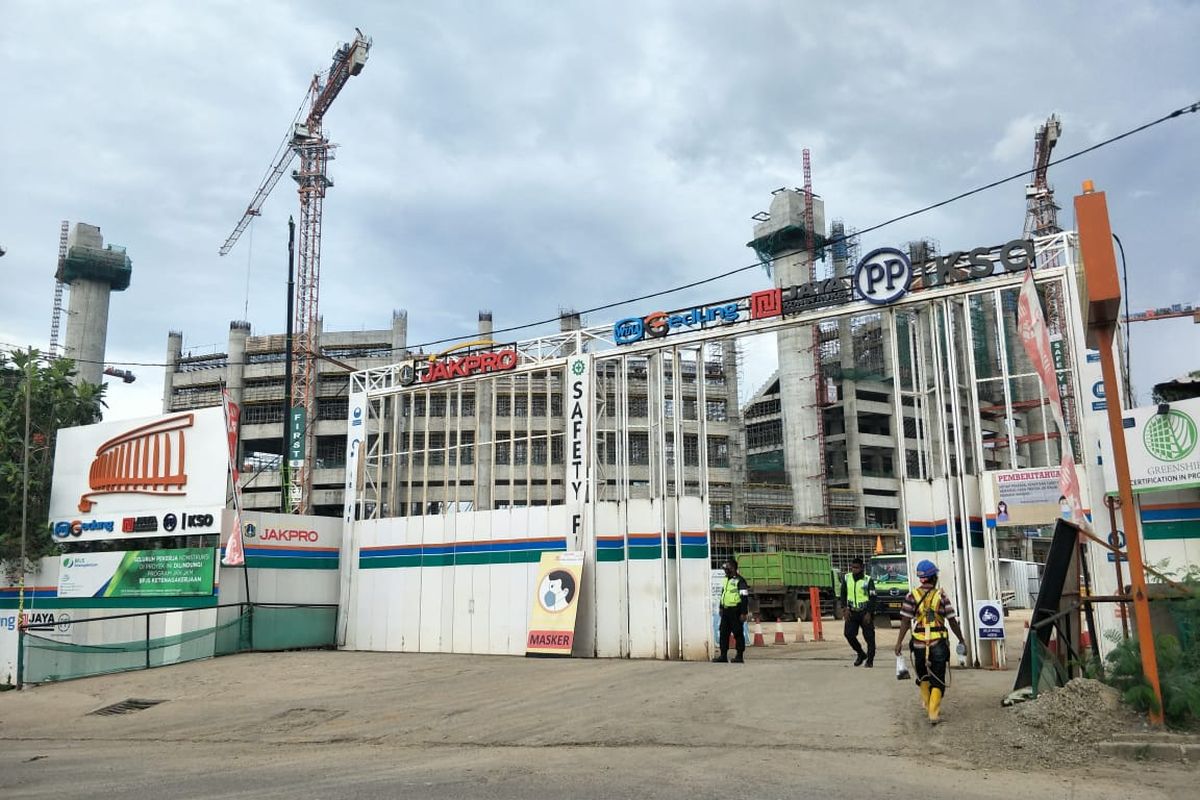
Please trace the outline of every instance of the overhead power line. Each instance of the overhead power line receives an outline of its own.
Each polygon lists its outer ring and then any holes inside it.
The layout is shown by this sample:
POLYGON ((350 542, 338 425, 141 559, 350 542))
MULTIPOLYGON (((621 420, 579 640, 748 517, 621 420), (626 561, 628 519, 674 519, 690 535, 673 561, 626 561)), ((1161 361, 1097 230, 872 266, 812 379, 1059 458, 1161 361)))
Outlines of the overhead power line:
MULTIPOLYGON (((1036 166, 990 182, 927 205, 846 234, 846 240, 856 239, 894 224, 949 205, 1030 175, 1035 171, 1036 166)), ((676 286, 579 310, 578 315, 590 314, 613 309, 624 305, 662 297, 718 281, 772 263, 781 257, 760 260, 713 275, 676 286)), ((1182 116, 1200 111, 1200 101, 1176 109, 1154 120, 1130 129, 1087 147, 1048 162, 1047 168, 1073 160, 1182 116)), ((477 332, 432 340, 406 347, 409 351, 478 338, 477 332)), ((560 316, 548 318, 493 330, 492 335, 515 332, 559 322, 560 316)), ((166 367, 171 365, 161 362, 106 361, 108 365, 136 367, 166 367)), ((99 363, 77 358, 76 363, 99 363)), ((6 343, 0 343, 6 347, 22 347, 6 343)), ((397 348, 388 348, 387 352, 395 352, 397 348)))

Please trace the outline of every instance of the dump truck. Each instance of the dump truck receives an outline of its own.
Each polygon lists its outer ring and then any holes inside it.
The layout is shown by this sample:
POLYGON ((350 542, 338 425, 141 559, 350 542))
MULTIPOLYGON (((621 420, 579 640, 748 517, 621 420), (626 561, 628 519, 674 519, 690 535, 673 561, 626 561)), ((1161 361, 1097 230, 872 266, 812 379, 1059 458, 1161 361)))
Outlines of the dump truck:
POLYGON ((889 617, 893 622, 900 620, 902 602, 909 591, 907 557, 903 552, 872 555, 869 562, 869 575, 874 579, 876 590, 877 618, 889 617))
POLYGON ((790 621, 811 619, 810 587, 818 588, 822 616, 832 614, 835 606, 835 574, 830 555, 782 551, 743 553, 736 555, 740 572, 747 582, 751 592, 750 613, 765 621, 790 621))

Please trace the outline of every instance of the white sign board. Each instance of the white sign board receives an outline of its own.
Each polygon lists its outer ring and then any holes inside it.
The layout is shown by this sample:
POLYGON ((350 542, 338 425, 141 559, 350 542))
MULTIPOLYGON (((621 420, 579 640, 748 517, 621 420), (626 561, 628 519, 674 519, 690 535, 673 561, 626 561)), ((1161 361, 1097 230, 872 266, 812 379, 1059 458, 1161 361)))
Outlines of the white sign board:
POLYGON ((592 364, 590 355, 574 355, 567 360, 567 386, 566 409, 567 414, 566 493, 566 503, 570 514, 569 547, 581 546, 582 541, 585 503, 589 500, 589 470, 590 458, 589 449, 591 421, 590 417, 592 364))
POLYGON ((1003 608, 999 602, 991 600, 976 600, 975 605, 975 620, 979 640, 1004 640, 1005 634, 1003 608))
MULTIPOLYGON (((1152 406, 1124 411, 1122 415, 1132 489, 1134 493, 1200 487, 1200 450, 1197 446, 1200 429, 1200 398, 1170 403, 1164 407, 1152 406)), ((1106 429, 1099 432, 1106 491, 1114 494, 1117 490, 1111 444, 1106 429)))
POLYGON ((59 430, 48 519, 56 541, 90 541, 172 535, 220 533, 228 483, 229 454, 224 416, 220 406, 155 417, 104 423, 59 430))

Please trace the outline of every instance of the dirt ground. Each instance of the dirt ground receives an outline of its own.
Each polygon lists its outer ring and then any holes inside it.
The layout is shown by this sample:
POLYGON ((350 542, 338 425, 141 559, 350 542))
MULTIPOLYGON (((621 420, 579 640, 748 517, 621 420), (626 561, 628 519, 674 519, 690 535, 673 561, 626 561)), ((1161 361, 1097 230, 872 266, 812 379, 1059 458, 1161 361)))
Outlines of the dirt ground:
POLYGON ((745 665, 614 660, 551 660, 498 657, 332 652, 252 654, 52 685, 0 695, 0 796, 7 798, 79 798, 114 792, 160 798, 274 797, 564 797, 829 797, 896 796, 982 798, 1036 791, 1038 797, 1194 798, 1196 766, 1122 761, 1096 755, 1094 741, 1143 724, 1111 704, 1100 687, 1081 685, 1023 707, 1001 708, 1015 671, 954 670, 941 726, 929 728, 912 683, 895 680, 891 653, 895 631, 878 630, 880 655, 873 670, 853 667, 839 627, 827 622, 828 642, 751 648, 745 665), (91 715, 98 708, 130 698, 161 700, 151 708, 119 716, 91 715))

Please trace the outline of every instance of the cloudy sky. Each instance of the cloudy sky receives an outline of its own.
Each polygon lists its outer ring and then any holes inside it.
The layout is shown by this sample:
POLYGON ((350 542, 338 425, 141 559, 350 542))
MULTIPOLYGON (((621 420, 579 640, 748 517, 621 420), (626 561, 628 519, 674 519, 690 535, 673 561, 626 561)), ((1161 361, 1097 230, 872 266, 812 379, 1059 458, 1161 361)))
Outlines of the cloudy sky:
MULTIPOLYGON (((298 213, 294 186, 283 180, 232 255, 216 254, 256 188, 315 71, 327 68, 333 50, 359 27, 375 40, 365 72, 350 81, 326 118, 326 131, 339 146, 325 211, 321 306, 327 329, 386 328, 394 308, 409 310, 410 344, 473 332, 478 309, 492 309, 498 327, 553 317, 564 307, 584 308, 692 281, 752 262, 750 216, 768 206, 772 189, 802 184, 801 150, 811 148, 815 190, 826 199, 827 216, 861 228, 1030 166, 1035 128, 1053 111, 1064 120, 1057 156, 1075 151, 1200 99, 1200 7, 1190 2, 995 3, 984 13, 965 3, 636 2, 356 3, 352 12, 331 3, 6 0, 0 13, 1 136, 9 155, 0 184, 0 343, 46 347, 60 219, 93 223, 133 257, 133 286, 112 300, 107 356, 113 363, 136 362, 137 384, 109 386, 110 419, 159 411, 167 332, 178 328, 193 353, 223 351, 230 320, 247 317, 258 334, 283 331, 287 215, 298 213)), ((1085 177, 1107 192, 1113 225, 1125 244, 1133 309, 1200 301, 1200 114, 1190 114, 1051 170, 1067 228, 1073 226, 1071 199, 1085 177)), ((867 249, 932 237, 947 251, 1003 241, 1022 231, 1024 182, 1016 182, 865 236, 867 249)), ((1182 320, 1141 324, 1133 329, 1134 381, 1145 399, 1152 383, 1200 366, 1200 327, 1182 320)), ((672 308, 763 287, 767 276, 757 270, 674 296, 672 308)), ((647 308, 644 303, 590 317, 594 325, 647 308)))

